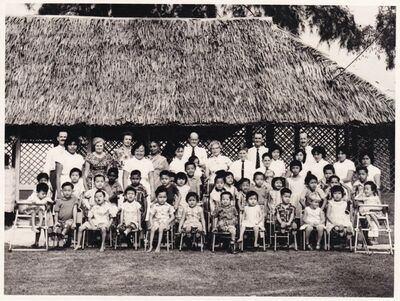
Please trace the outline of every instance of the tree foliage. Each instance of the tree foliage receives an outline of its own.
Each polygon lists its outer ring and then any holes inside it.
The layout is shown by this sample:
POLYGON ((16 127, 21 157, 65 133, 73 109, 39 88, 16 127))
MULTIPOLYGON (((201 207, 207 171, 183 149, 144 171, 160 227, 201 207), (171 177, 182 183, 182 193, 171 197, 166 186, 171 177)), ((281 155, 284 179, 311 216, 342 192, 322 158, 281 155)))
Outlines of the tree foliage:
POLYGON ((333 42, 338 41, 340 47, 352 52, 359 52, 366 48, 375 49, 378 55, 383 52, 386 56, 387 69, 393 69, 395 65, 395 26, 396 12, 395 7, 380 7, 376 19, 375 27, 371 26, 363 27, 357 24, 351 11, 345 6, 310 6, 288 5, 222 5, 220 9, 214 5, 192 5, 180 4, 176 5, 162 4, 53 4, 42 4, 39 10, 39 14, 46 15, 67 15, 125 17, 209 18, 214 18, 218 16, 233 17, 248 17, 271 16, 274 23, 296 35, 300 35, 307 27, 318 34, 321 42, 325 42, 329 45, 333 42))

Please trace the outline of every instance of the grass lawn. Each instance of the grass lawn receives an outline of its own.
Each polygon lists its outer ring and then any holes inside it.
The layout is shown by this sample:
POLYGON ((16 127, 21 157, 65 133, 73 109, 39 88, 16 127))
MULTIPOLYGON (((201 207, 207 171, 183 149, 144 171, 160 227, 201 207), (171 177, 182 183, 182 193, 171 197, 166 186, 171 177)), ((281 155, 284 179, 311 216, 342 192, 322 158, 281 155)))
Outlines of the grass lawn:
MULTIPOLYGON (((335 251, 286 251, 246 252, 233 255, 222 251, 215 252, 183 251, 172 250, 169 254, 163 249, 161 254, 149 254, 142 251, 108 249, 102 254, 97 249, 91 248, 82 251, 62 250, 43 252, 5 252, 5 294, 92 295, 247 295, 270 296, 320 296, 389 297, 393 296, 394 282, 394 257, 389 255, 370 255, 335 251)), ((387 202, 393 205, 393 199, 386 197, 387 202)))

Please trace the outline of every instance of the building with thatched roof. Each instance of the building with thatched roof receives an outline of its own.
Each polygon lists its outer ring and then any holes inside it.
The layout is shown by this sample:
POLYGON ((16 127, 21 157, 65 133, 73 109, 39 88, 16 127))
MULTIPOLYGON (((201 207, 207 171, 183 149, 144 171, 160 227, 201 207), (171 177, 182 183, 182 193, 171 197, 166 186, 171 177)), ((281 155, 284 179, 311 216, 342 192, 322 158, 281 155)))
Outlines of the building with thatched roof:
POLYGON ((130 129, 140 138, 183 141, 193 129, 200 132, 204 144, 211 138, 223 139, 225 152, 234 157, 241 142, 250 143, 252 131, 264 129, 267 140, 276 142, 284 146, 284 160, 289 161, 300 130, 308 131, 312 144, 325 145, 332 162, 338 145, 348 145, 356 153, 362 146, 372 146, 379 155, 384 151, 386 157, 375 163, 386 172, 386 186, 391 187, 394 174, 391 161, 394 157, 394 125, 395 117, 394 100, 386 96, 369 83, 347 71, 338 76, 342 68, 315 49, 304 44, 291 34, 277 27, 268 19, 140 19, 32 16, 32 17, 6 17, 6 140, 9 153, 13 148, 20 171, 20 185, 33 182, 36 170, 23 173, 23 165, 34 156, 39 169, 42 162, 32 149, 47 150, 58 127, 67 127, 87 138, 100 134, 109 140, 108 149, 115 147, 123 130, 130 129))

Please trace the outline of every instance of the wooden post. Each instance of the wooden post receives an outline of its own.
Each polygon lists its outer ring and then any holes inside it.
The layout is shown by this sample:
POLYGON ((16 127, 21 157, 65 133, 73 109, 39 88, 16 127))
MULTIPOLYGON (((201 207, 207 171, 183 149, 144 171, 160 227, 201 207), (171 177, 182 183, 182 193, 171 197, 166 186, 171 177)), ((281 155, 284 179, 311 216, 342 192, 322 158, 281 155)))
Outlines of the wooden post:
POLYGON ((252 147, 252 142, 253 130, 253 126, 245 126, 245 137, 246 147, 248 147, 248 148, 252 147))
POLYGON ((265 127, 266 135, 266 139, 265 144, 268 146, 274 143, 274 125, 270 124, 267 124, 265 127))
POLYGON ((21 156, 21 139, 20 130, 18 130, 17 135, 17 139, 15 143, 15 161, 16 181, 16 188, 15 186, 16 192, 16 197, 18 201, 20 198, 20 193, 19 189, 20 185, 20 176, 21 156))
POLYGON ((299 140, 300 130, 300 126, 298 125, 294 125, 294 143, 293 141, 295 148, 295 150, 299 148, 300 143, 299 140))

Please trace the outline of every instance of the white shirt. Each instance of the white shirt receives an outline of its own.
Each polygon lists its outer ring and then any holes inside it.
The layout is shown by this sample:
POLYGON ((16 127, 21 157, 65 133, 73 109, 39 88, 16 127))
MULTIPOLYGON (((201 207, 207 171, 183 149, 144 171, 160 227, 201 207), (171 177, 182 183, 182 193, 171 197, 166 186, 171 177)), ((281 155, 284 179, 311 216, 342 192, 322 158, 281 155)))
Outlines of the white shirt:
MULTIPOLYGON (((207 153, 206 149, 198 146, 195 146, 194 150, 196 158, 197 157, 198 157, 200 164, 205 164, 207 160, 207 153)), ((188 162, 187 161, 192 155, 192 150, 193 150, 192 146, 188 145, 184 147, 183 158, 184 162, 188 162)))
POLYGON ((123 203, 122 202, 121 209, 123 212, 123 223, 125 223, 125 225, 129 225, 131 223, 135 223, 133 224, 139 225, 139 214, 141 206, 137 201, 129 202, 127 201, 123 203))
POLYGON ((169 166, 169 170, 175 173, 181 172, 185 172, 185 168, 184 166, 187 161, 186 162, 183 158, 181 159, 176 158, 178 157, 174 157, 169 166))
POLYGON ((317 163, 315 160, 314 163, 310 164, 310 169, 311 173, 317 177, 318 181, 322 180, 324 178, 324 174, 323 170, 324 166, 325 166, 330 163, 323 159, 322 159, 317 163))
POLYGON ((227 171, 232 163, 232 162, 229 158, 225 156, 220 154, 219 156, 215 157, 216 156, 211 156, 211 157, 207 159, 206 164, 211 173, 211 174, 210 180, 212 184, 214 181, 215 176, 215 172, 219 170, 223 170, 227 171))
POLYGON ((367 167, 368 171, 368 175, 367 179, 368 181, 372 181, 375 182, 374 177, 377 175, 381 176, 381 170, 373 165, 371 164, 367 167))
POLYGON ((61 175, 60 179, 61 183, 61 185, 65 182, 70 181, 70 172, 73 168, 77 168, 81 170, 82 172, 83 165, 85 161, 83 157, 77 153, 73 154, 69 153, 68 151, 64 151, 63 155, 62 156, 55 158, 55 161, 59 163, 63 166, 61 175))
MULTIPOLYGON (((233 173, 235 181, 239 181, 241 178, 242 164, 242 160, 238 160, 236 161, 235 161, 230 165, 229 170, 233 173)), ((248 160, 244 160, 244 178, 247 178, 252 181, 252 180, 255 170, 253 162, 252 162, 248 160)))
POLYGON ((55 170, 55 162, 58 162, 63 156, 66 151, 64 146, 59 145, 55 147, 54 147, 48 151, 45 163, 42 169, 43 171, 49 175, 50 175, 50 171, 55 170))
MULTIPOLYGON (((256 168, 257 152, 257 148, 255 147, 250 147, 248 151, 248 160, 254 163, 254 168, 256 168)), ((268 148, 267 148, 264 146, 260 146, 259 148, 260 164, 260 168, 263 164, 262 163, 262 158, 263 154, 268 153, 268 148)))
POLYGON ((284 176, 286 172, 286 168, 285 164, 282 159, 281 161, 280 159, 276 160, 272 159, 271 162, 270 168, 269 169, 273 171, 275 175, 275 177, 280 177, 284 176))
POLYGON ((134 170, 139 170, 141 173, 141 184, 144 185, 148 192, 150 190, 149 177, 149 173, 155 170, 152 162, 151 160, 146 158, 141 158, 143 159, 139 160, 135 157, 132 157, 125 162, 123 169, 125 171, 130 175, 130 173, 134 170))
POLYGON ((333 164, 335 171, 335 173, 340 179, 342 181, 346 178, 347 178, 348 171, 352 171, 354 172, 356 170, 355 165, 352 160, 346 159, 342 162, 338 161, 333 164))

